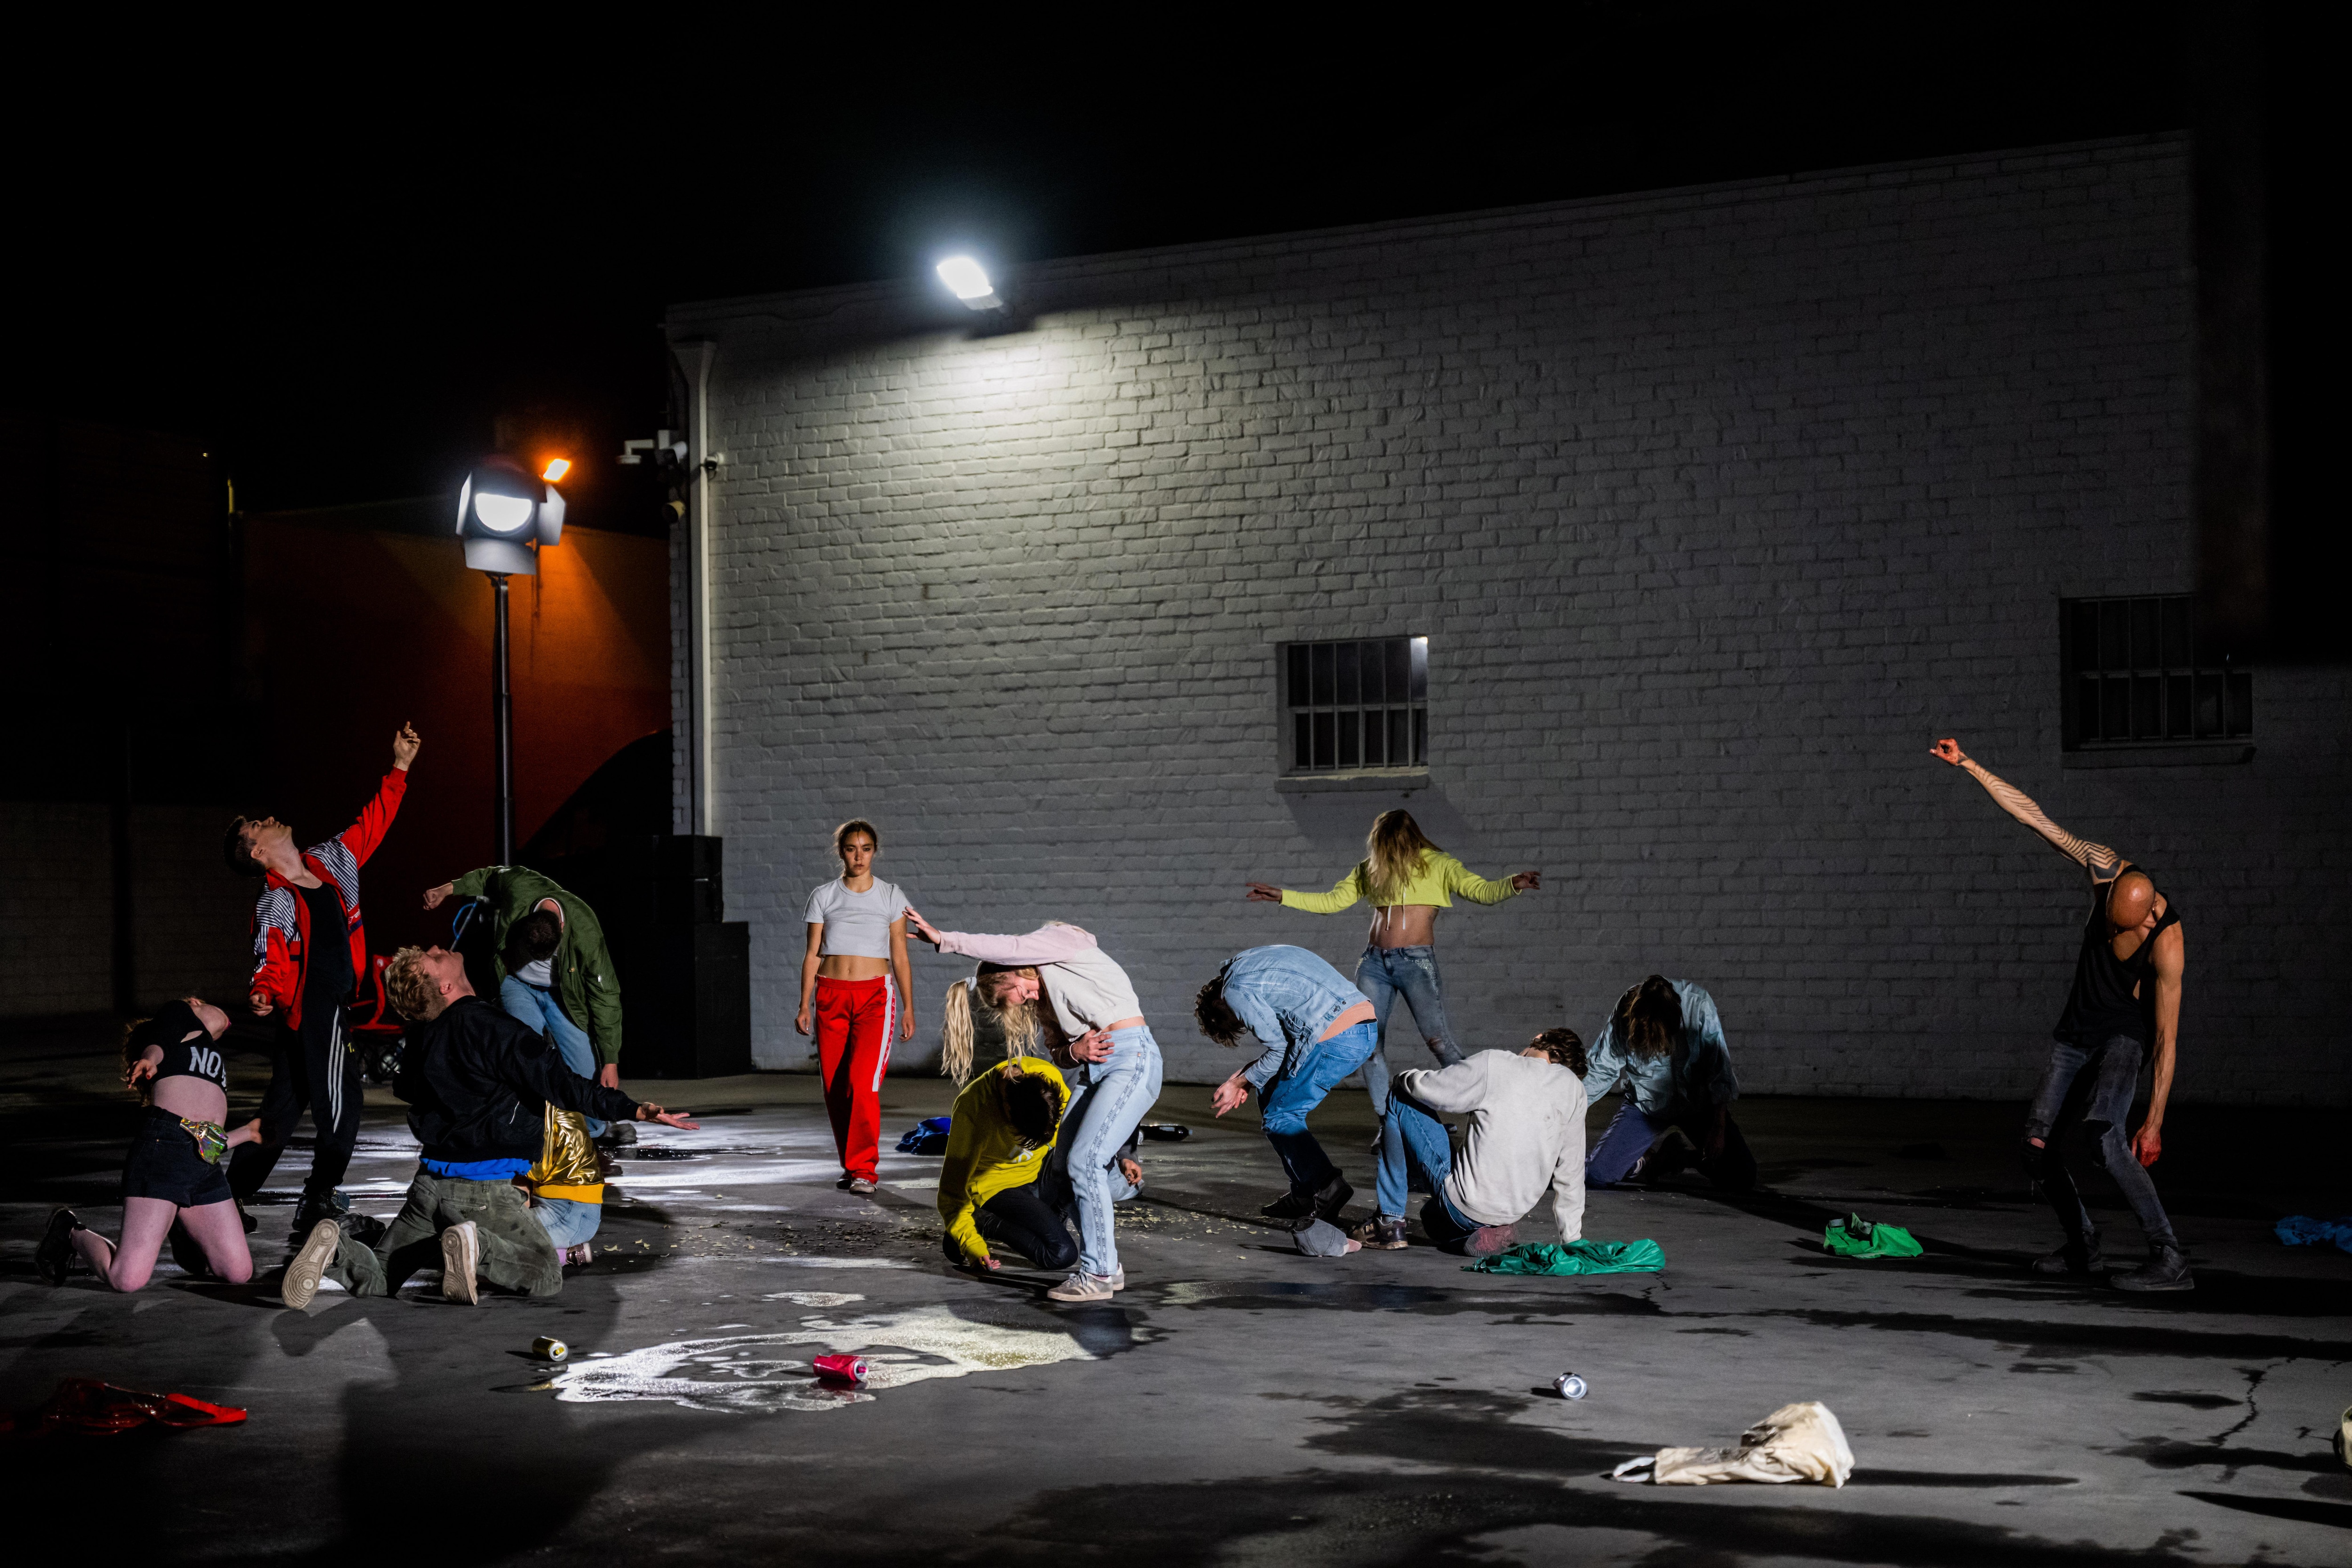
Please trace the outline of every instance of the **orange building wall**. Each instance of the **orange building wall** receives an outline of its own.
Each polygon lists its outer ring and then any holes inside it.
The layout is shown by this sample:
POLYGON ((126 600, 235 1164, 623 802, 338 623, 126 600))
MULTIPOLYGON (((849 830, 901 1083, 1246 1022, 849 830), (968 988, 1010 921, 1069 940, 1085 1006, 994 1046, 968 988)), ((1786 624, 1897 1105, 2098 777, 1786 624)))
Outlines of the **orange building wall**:
MULTIPOLYGON (((254 519, 245 542, 246 679, 264 707, 265 795, 242 809, 284 816, 307 843, 346 826, 388 764, 390 737, 403 721, 414 721, 425 740, 398 822, 362 877, 372 951, 447 935, 446 918, 422 912, 421 890, 495 858, 490 678, 493 592, 488 576, 465 567, 457 540, 254 519)), ((517 847, 604 762, 625 744, 668 725, 667 545, 659 539, 575 529, 541 556, 541 574, 510 580, 517 847)))

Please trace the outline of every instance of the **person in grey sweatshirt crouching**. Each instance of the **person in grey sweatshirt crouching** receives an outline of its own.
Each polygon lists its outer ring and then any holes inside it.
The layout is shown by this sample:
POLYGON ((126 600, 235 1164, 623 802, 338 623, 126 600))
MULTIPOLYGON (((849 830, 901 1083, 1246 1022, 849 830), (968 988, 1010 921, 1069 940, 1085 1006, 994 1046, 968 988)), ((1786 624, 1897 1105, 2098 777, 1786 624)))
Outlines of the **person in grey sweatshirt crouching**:
POLYGON ((1582 1239, 1587 1051, 1572 1029, 1547 1029, 1518 1052, 1487 1049, 1444 1068, 1408 1071, 1397 1078, 1384 1125, 1377 1189, 1379 1214, 1351 1233, 1370 1251, 1406 1247, 1404 1215, 1412 1166, 1417 1168, 1431 1196, 1420 1211, 1423 1231, 1442 1250, 1477 1257, 1499 1252, 1517 1243, 1515 1225, 1549 1192, 1562 1242, 1582 1239), (1470 1124, 1459 1156, 1454 1158, 1438 1113, 1467 1113, 1470 1124))

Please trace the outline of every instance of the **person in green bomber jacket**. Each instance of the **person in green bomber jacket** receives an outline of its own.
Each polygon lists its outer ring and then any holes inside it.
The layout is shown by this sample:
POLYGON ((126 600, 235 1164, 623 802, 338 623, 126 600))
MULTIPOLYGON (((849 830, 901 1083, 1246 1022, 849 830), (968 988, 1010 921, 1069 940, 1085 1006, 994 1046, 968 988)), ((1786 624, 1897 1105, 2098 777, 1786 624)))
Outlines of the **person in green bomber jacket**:
MULTIPOLYGON (((572 1071, 617 1089, 623 1035, 619 983, 598 919, 585 901, 544 875, 520 866, 492 866, 478 869, 425 892, 424 906, 431 911, 451 896, 483 899, 490 918, 494 972, 499 981, 499 1004, 504 1011, 549 1037, 572 1071), (518 925, 539 910, 551 915, 561 930, 553 953, 542 960, 517 948, 518 925)), ((634 1127, 590 1120, 590 1136, 634 1143, 634 1127)))

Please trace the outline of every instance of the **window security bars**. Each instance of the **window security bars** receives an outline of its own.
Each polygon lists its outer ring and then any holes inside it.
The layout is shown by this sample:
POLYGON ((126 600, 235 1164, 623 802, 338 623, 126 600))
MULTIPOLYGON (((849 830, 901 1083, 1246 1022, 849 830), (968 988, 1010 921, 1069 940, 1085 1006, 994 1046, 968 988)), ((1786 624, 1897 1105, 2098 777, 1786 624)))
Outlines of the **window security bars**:
POLYGON ((1427 637, 1396 637, 1388 638, 1291 643, 1284 647, 1282 708, 1287 730, 1282 740, 1287 773, 1423 767, 1427 761, 1427 637))
POLYGON ((2062 675, 2065 750, 2101 750, 2240 741, 2252 735, 2252 674, 2246 668, 2199 647, 2189 595, 2062 600, 2062 675))

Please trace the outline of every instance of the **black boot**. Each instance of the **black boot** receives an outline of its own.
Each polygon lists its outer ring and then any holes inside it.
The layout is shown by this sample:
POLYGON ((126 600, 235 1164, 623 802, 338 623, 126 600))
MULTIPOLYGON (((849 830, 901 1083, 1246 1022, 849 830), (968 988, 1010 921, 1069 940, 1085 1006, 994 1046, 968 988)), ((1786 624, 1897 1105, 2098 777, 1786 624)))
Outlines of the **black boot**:
POLYGON ((2035 1259, 2031 1266, 2033 1274, 2046 1278, 2061 1278, 2073 1275, 2095 1275, 2105 1267, 2100 1247, 2100 1233, 2094 1227, 2080 1237, 2070 1237, 2059 1249, 2035 1259))
POLYGON ((291 1230, 296 1237, 306 1236, 321 1220, 338 1220, 352 1209, 348 1198, 340 1191, 331 1190, 321 1193, 306 1186, 295 1214, 291 1230))
POLYGON ((1341 1213, 1353 1194, 1353 1187, 1336 1173, 1312 1197, 1312 1217, 1337 1225, 1341 1213))
POLYGON ((37 1245, 35 1255, 36 1267, 40 1278, 52 1286, 62 1286, 77 1257, 70 1237, 73 1232, 85 1228, 71 1209, 60 1207, 53 1211, 42 1237, 37 1245))
POLYGON ((1282 1222, 1295 1221, 1310 1216, 1313 1212, 1313 1202, 1311 1196, 1293 1191, 1263 1206, 1260 1212, 1265 1217, 1282 1222))
POLYGON ((2114 1276, 2111 1281, 2117 1289, 2133 1292, 2185 1291, 2194 1289, 2194 1280, 2184 1254, 2176 1245, 2150 1244, 2148 1262, 2140 1268, 2114 1276))

